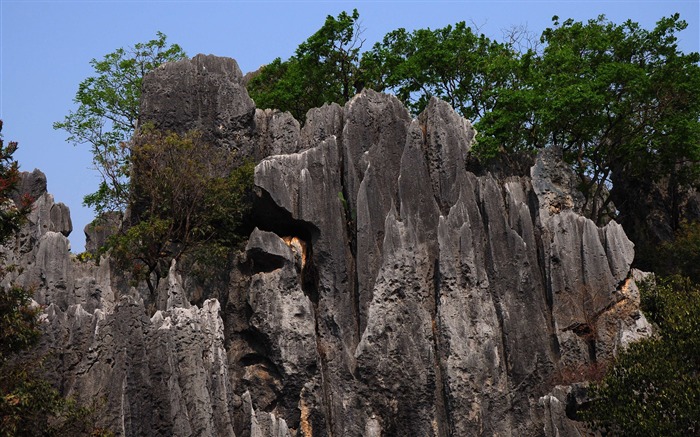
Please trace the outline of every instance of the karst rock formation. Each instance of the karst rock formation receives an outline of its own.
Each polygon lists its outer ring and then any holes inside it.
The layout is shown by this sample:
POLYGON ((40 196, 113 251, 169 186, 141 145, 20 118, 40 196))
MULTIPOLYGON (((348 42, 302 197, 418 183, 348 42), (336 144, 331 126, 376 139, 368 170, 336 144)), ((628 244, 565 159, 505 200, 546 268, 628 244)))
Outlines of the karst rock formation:
POLYGON ((98 422, 121 436, 368 436, 575 436, 583 428, 575 413, 585 385, 575 374, 609 359, 629 342, 650 335, 650 328, 639 308, 633 245, 614 221, 601 228, 579 214, 575 182, 553 149, 539 154, 527 176, 470 172, 465 161, 477 132, 444 101, 434 99, 415 120, 396 97, 365 90, 342 107, 334 104, 311 110, 303 127, 288 113, 256 108, 242 84, 242 73, 233 59, 200 55, 159 67, 144 79, 141 121, 169 131, 199 130, 205 138, 242 158, 255 158, 255 229, 224 275, 204 281, 191 279, 186 269, 174 263, 153 300, 141 285, 133 286, 104 255, 99 263, 78 261, 69 251, 70 216, 66 207, 54 201, 40 172, 24 174, 22 188, 38 197, 27 225, 7 248, 7 262, 22 266, 5 279, 35 289, 35 300, 45 308, 42 348, 48 352, 50 376, 60 390, 99 411, 98 422))

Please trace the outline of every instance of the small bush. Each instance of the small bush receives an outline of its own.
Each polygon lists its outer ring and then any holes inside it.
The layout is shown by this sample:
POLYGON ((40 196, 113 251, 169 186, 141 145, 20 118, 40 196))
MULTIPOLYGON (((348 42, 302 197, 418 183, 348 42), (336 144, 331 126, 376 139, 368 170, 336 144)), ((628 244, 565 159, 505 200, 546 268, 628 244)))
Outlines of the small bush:
POLYGON ((657 337, 633 344, 619 355, 602 381, 591 388, 592 407, 582 414, 590 424, 613 435, 628 436, 688 436, 700 434, 700 334, 700 287, 686 278, 673 277, 666 279, 642 284, 642 307, 661 332, 657 337))
POLYGON ((86 251, 78 254, 74 257, 80 262, 85 263, 96 260, 95 259, 95 255, 90 252, 86 251))
POLYGON ((165 277, 171 261, 188 254, 209 264, 226 257, 229 250, 241 240, 241 226, 250 209, 250 192, 252 187, 254 165, 251 161, 236 168, 233 153, 203 141, 199 133, 191 132, 184 135, 164 133, 146 126, 133 147, 134 173, 132 179, 132 225, 110 238, 108 244, 114 258, 121 267, 130 270, 135 280, 145 280, 151 292, 155 291, 161 278, 165 277))
POLYGON ((663 243, 660 247, 654 259, 654 270, 664 276, 675 275, 681 275, 689 278, 696 283, 700 283, 700 222, 684 222, 676 233, 673 241, 663 243))
POLYGON ((552 382, 556 385, 570 385, 576 383, 601 381, 605 375, 607 368, 606 362, 592 362, 564 367, 558 370, 552 382))

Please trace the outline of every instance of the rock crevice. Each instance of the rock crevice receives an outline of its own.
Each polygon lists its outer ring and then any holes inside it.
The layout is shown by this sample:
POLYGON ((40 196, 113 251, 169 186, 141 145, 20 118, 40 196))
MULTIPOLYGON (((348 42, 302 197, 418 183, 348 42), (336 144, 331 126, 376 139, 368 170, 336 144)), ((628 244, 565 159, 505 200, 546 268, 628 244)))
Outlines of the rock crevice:
POLYGON ((554 385, 565 369, 607 360, 632 340, 649 335, 649 327, 639 309, 639 297, 631 267, 635 249, 614 221, 601 228, 579 214, 580 197, 554 149, 540 154, 528 175, 504 177, 468 172, 466 159, 477 132, 446 103, 433 98, 423 113, 415 120, 395 97, 364 90, 343 107, 333 104, 310 110, 303 128, 288 114, 255 107, 242 85, 242 74, 233 60, 203 56, 163 66, 145 78, 141 122, 174 131, 201 130, 206 138, 244 158, 256 159, 254 229, 244 250, 232 261, 226 293, 195 306, 186 271, 173 264, 154 316, 147 317, 144 302, 104 257, 99 266, 74 260, 68 250, 69 216, 47 195, 36 204, 30 224, 8 253, 26 270, 12 279, 25 284, 38 283, 36 299, 47 307, 45 347, 56 352, 55 377, 64 391, 85 400, 102 399, 100 422, 120 435, 354 436, 572 435, 579 425, 565 412, 566 391, 554 385))

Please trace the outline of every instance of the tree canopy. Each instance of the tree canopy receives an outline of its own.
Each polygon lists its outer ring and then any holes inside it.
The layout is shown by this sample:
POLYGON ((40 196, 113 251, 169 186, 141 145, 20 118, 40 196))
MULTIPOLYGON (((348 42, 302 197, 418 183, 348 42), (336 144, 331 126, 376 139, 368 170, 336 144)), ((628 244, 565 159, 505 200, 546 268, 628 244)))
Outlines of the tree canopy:
POLYGON ((344 104, 358 91, 360 77, 358 71, 361 49, 364 42, 359 21, 359 12, 355 9, 351 15, 343 12, 336 17, 328 16, 323 26, 297 48, 295 55, 285 62, 278 58, 271 63, 265 66, 249 81, 247 88, 251 97, 259 108, 272 108, 290 112, 296 119, 304 121, 307 110, 333 102, 344 104))
MULTIPOLYGON (((494 41, 461 22, 440 29, 394 30, 363 54, 357 10, 351 15, 342 13, 336 18, 329 16, 320 30, 299 46, 295 55, 287 61, 276 59, 248 83, 248 90, 258 106, 287 110, 302 121, 307 110, 327 102, 346 103, 352 92, 367 87, 395 94, 416 114, 423 110, 432 95, 446 100, 465 117, 473 121, 479 134, 473 153, 484 161, 508 153, 534 152, 549 145, 562 147, 565 158, 579 177, 587 215, 601 224, 615 216, 625 203, 634 201, 619 188, 635 178, 665 180, 676 194, 698 183, 700 152, 700 99, 696 98, 700 83, 700 54, 679 51, 676 34, 688 26, 677 14, 659 20, 655 28, 647 31, 631 20, 618 25, 601 16, 586 22, 553 18, 553 26, 542 33, 539 42, 522 40, 530 35, 512 31, 505 42, 494 41), (611 205, 613 196, 619 204, 611 205)), ((676 229, 681 220, 673 219, 676 229)))
POLYGON ((688 172, 695 172, 700 155, 700 101, 692 96, 700 86, 700 58, 697 53, 683 54, 677 49, 675 33, 687 25, 676 15, 660 20, 655 29, 649 31, 630 21, 617 25, 602 17, 584 23, 567 20, 561 23, 555 18, 554 27, 546 29, 542 35, 544 49, 541 55, 528 51, 520 60, 528 65, 526 86, 505 91, 508 104, 496 107, 477 127, 483 131, 481 153, 493 154, 496 146, 503 146, 507 150, 534 150, 549 145, 561 146, 581 182, 581 190, 586 197, 589 216, 600 223, 605 216, 610 199, 609 189, 615 190, 615 179, 642 177, 656 180, 672 176, 676 184, 686 184, 696 178, 688 172))
POLYGON ((92 59, 90 62, 95 74, 80 83, 74 101, 78 106, 75 111, 70 111, 63 121, 54 123, 54 129, 64 129, 69 135, 67 141, 74 144, 89 144, 93 155, 93 164, 102 177, 98 190, 84 198, 84 204, 93 208, 99 213, 110 211, 123 211, 129 200, 129 177, 131 158, 130 140, 135 130, 138 121, 142 79, 146 74, 165 62, 183 59, 185 54, 178 44, 168 44, 163 33, 157 32, 157 38, 144 43, 138 43, 127 49, 121 48, 104 56, 102 60, 92 59))
POLYGON ((133 173, 132 181, 133 193, 130 205, 132 211, 131 224, 112 237, 107 247, 112 249, 112 256, 119 264, 133 273, 135 279, 146 281, 151 292, 155 291, 161 278, 166 275, 171 261, 189 253, 211 265, 225 258, 229 251, 240 239, 240 229, 250 208, 249 193, 253 179, 253 162, 248 162, 236 167, 231 152, 205 142, 197 131, 182 135, 162 132, 150 126, 143 126, 132 147, 133 173))
POLYGON ((393 92, 417 115, 427 106, 430 97, 439 97, 449 103, 466 118, 476 121, 494 108, 499 90, 517 85, 517 56, 510 45, 491 40, 482 34, 478 35, 464 21, 438 29, 419 29, 410 33, 403 29, 392 31, 384 37, 383 41, 375 44, 371 50, 363 54, 361 66, 367 85, 379 91, 393 92))

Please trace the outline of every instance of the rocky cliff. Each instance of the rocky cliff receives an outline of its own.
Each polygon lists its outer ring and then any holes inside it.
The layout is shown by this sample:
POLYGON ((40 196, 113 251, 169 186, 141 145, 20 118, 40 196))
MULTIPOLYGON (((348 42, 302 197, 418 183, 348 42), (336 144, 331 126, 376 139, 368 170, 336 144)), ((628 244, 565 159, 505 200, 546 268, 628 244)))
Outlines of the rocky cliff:
POLYGON ((36 301, 46 306, 44 348, 51 351, 53 377, 62 391, 98 408, 100 423, 125 436, 469 436, 578 435, 581 425, 573 419, 580 386, 571 386, 580 370, 607 360, 629 342, 651 333, 640 307, 632 264, 635 250, 620 226, 613 222, 601 229, 578 213, 575 182, 552 149, 539 155, 529 175, 497 176, 469 172, 465 160, 476 134, 470 123, 436 98, 416 120, 395 97, 364 90, 343 107, 333 104, 310 111, 303 127, 288 114, 256 108, 241 84, 242 75, 234 60, 202 55, 159 68, 145 78, 141 120, 172 131, 200 130, 208 139, 242 157, 255 157, 255 229, 223 280, 203 289, 174 263, 154 302, 112 268, 108 256, 99 263, 81 262, 69 253, 70 220, 66 209, 27 177, 27 185, 41 192, 30 221, 11 248, 11 260, 22 267, 10 279, 35 288, 36 301))

